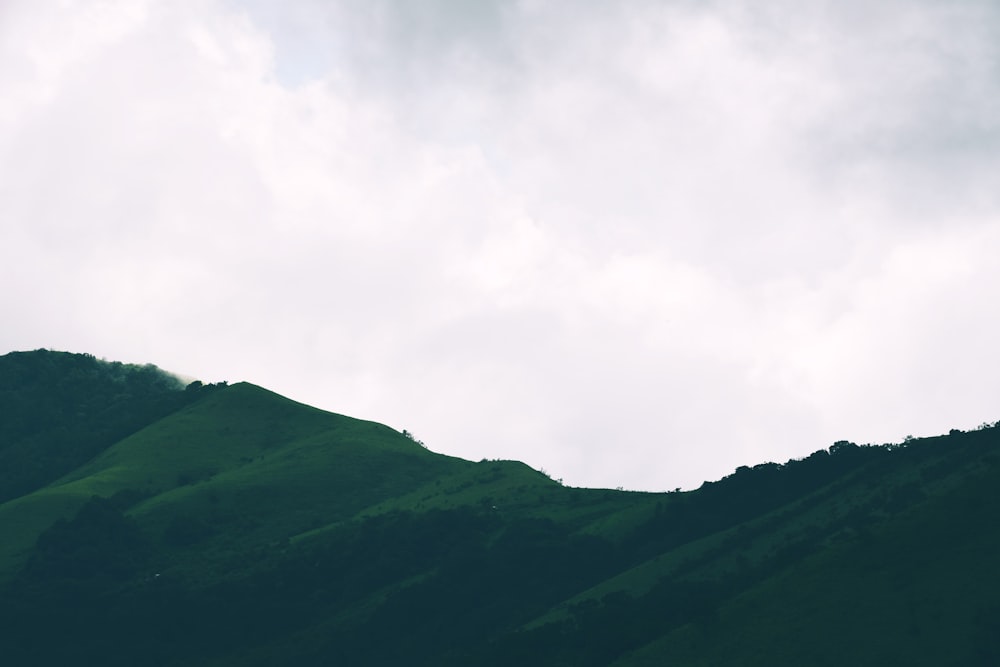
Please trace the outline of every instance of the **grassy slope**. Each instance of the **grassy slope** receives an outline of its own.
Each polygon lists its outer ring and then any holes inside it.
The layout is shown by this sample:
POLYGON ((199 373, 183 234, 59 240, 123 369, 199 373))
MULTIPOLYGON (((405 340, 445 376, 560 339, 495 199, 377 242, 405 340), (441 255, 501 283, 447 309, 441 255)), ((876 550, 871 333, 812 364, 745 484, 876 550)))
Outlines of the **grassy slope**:
POLYGON ((44 487, 82 465, 116 442, 214 391, 216 386, 193 385, 186 390, 179 379, 151 365, 141 366, 101 361, 87 355, 39 350, 0 356, 0 504, 44 487))
MULTIPOLYGON (((869 501, 874 491, 865 474, 855 473, 764 514, 661 553, 580 594, 567 603, 571 605, 617 593, 624 593, 634 597, 647 593, 663 578, 674 578, 707 580, 722 576, 739 568, 763 564, 780 547, 818 526, 831 529, 855 507, 869 501), (739 543, 739 549, 732 548, 735 543, 739 543)), ((882 491, 901 482, 889 475, 878 477, 878 484, 882 491)), ((908 481, 914 471, 907 469, 895 473, 908 481)), ((555 620, 555 617, 540 620, 555 620)))
POLYGON ((107 497, 125 490, 137 491, 147 498, 131 511, 149 531, 162 531, 170 517, 181 515, 214 516, 221 522, 252 516, 254 539, 285 537, 334 519, 347 517, 365 506, 404 493, 432 477, 467 463, 431 453, 386 426, 321 411, 295 402, 250 384, 240 383, 213 394, 119 442, 73 473, 34 493, 0 505, 0 524, 5 525, 5 540, 0 546, 0 579, 17 568, 41 531, 58 519, 70 516, 92 495, 107 497))
MULTIPOLYGON (((861 528, 839 531, 823 548, 723 603, 713 623, 682 626, 614 663, 614 667, 642 667, 666 664, 703 665, 792 665, 962 665, 991 664, 983 655, 995 655, 1000 582, 995 575, 996 559, 1000 551, 1000 534, 992 527, 1000 506, 1000 464, 986 449, 983 456, 968 461, 966 465, 924 485, 930 494, 896 515, 875 512, 861 528)), ((900 468, 879 482, 891 487, 893 479, 931 468, 942 459, 935 457, 916 468, 900 468)), ((864 487, 848 497, 851 501, 872 491, 864 487)), ((839 489, 846 494, 853 489, 847 482, 839 489)))
POLYGON ((421 512, 437 509, 445 510, 466 507, 488 508, 506 519, 525 518, 541 518, 571 525, 581 532, 612 538, 634 525, 635 519, 648 513, 654 494, 565 487, 523 463, 515 461, 482 461, 459 470, 449 476, 437 478, 405 495, 391 498, 366 510, 361 516, 371 516, 394 511, 410 511, 421 512))
MULTIPOLYGON (((711 623, 662 629, 662 635, 615 662, 616 667, 668 664, 973 664, 1000 591, 990 576, 1000 541, 990 522, 1000 507, 997 463, 990 452, 962 445, 996 434, 980 433, 881 459, 749 519, 628 562, 608 579, 579 590, 525 627, 536 628, 571 618, 574 606, 619 593, 637 599, 664 581, 711 581, 759 573, 721 603, 711 623), (947 656, 930 636, 943 633, 961 640, 962 646, 947 656), (809 548, 790 560, 781 551, 799 544, 809 548), (839 628, 839 635, 816 632, 824 627, 839 628)), ((0 505, 4 539, 0 546, 0 582, 15 572, 41 532, 59 518, 70 517, 93 495, 108 497, 126 490, 135 493, 128 512, 158 547, 155 569, 195 583, 222 580, 259 553, 279 560, 288 541, 307 547, 351 519, 468 508, 508 521, 546 518, 579 534, 596 536, 624 546, 658 510, 669 516, 672 503, 699 502, 699 494, 646 494, 564 487, 522 463, 507 461, 470 462, 435 454, 388 427, 310 408, 244 382, 214 393, 117 443, 77 470, 42 489, 0 505)), ((408 581, 401 579, 369 593, 362 607, 342 613, 367 615, 408 581)), ((321 638, 325 622, 304 632, 321 638)), ((413 574, 412 582, 431 576, 433 569, 413 574)))

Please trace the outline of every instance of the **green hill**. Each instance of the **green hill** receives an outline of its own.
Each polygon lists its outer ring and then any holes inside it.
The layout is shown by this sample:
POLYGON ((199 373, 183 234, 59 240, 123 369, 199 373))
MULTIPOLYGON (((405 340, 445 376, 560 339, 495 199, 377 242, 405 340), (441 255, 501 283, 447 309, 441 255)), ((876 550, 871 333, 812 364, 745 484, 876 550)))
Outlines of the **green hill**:
POLYGON ((0 654, 9 665, 99 664, 104 665, 613 665, 1000 664, 1000 589, 991 571, 1000 554, 1000 536, 992 525, 1000 499, 1000 430, 995 426, 876 448, 841 442, 804 459, 746 467, 692 492, 655 494, 565 487, 520 462, 471 462, 434 453, 387 426, 317 410, 246 383, 186 386, 153 366, 128 366, 65 353, 38 351, 0 356, 0 654))
POLYGON ((195 385, 187 392, 179 379, 151 365, 140 366, 100 361, 89 355, 39 350, 31 353, 11 353, 0 357, 0 469, 0 502, 28 493, 73 470, 107 447, 144 426, 176 410, 199 396, 205 388, 195 385))

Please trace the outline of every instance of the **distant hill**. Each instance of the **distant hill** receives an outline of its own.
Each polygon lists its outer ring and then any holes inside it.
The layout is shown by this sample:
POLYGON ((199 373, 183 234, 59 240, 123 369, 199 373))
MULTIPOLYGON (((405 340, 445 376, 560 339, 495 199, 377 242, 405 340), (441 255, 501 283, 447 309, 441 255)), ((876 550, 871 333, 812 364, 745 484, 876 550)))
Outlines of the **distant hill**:
POLYGON ((251 384, 187 385, 157 368, 100 361, 91 356, 41 350, 0 356, 0 657, 9 665, 464 665, 554 665, 636 667, 658 665, 1000 665, 1000 580, 993 574, 1000 555, 1000 430, 996 425, 883 447, 841 442, 801 460, 744 467, 695 491, 659 494, 565 487, 519 461, 472 462, 431 452, 403 431, 302 405, 251 384))

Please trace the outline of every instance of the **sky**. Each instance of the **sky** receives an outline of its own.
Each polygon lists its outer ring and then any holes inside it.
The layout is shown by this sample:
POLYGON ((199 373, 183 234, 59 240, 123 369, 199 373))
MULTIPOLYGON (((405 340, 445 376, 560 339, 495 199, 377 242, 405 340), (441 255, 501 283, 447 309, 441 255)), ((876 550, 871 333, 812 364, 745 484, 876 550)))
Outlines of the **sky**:
POLYGON ((249 381, 310 405, 407 429, 434 451, 461 457, 519 459, 571 485, 657 491, 696 487, 745 465, 803 457, 840 439, 877 444, 1000 420, 1000 4, 990 0, 705 0, 422 0, 2 0, 0 12, 0 352, 49 348, 156 366, 206 381, 249 381))

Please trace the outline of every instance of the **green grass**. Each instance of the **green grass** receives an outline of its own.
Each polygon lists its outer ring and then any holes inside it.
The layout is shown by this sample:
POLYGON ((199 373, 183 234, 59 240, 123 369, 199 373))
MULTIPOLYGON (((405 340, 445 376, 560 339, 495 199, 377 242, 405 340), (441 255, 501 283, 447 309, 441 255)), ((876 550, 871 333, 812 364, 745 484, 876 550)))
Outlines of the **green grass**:
MULTIPOLYGON (((776 509, 734 526, 685 543, 650 558, 577 594, 526 625, 526 629, 538 628, 549 623, 564 621, 571 617, 573 606, 599 601, 608 595, 623 594, 635 598, 648 593, 662 581, 712 581, 725 579, 748 569, 765 566, 784 549, 800 544, 816 543, 836 548, 842 542, 851 540, 857 531, 849 526, 852 514, 863 513, 875 520, 893 515, 892 498, 918 487, 923 495, 929 498, 945 497, 961 488, 968 479, 984 471, 984 463, 976 457, 934 480, 925 480, 926 472, 948 456, 928 457, 919 464, 886 469, 874 474, 872 469, 863 468, 776 509)), ((685 494, 666 496, 665 503, 677 501, 685 494)))
POLYGON ((995 628, 984 625, 983 614, 996 610, 1000 594, 1000 582, 995 575, 996 554, 1000 552, 1000 534, 991 528, 1000 506, 996 472, 972 466, 953 475, 945 490, 896 517, 885 519, 816 553, 762 581, 723 604, 714 623, 707 626, 684 625, 613 663, 615 667, 650 667, 663 664, 704 665, 921 665, 978 665, 977 648, 987 644, 996 649, 995 628), (953 638, 949 643, 940 642, 941 635, 953 638))
MULTIPOLYGON (((83 465, 47 486, 0 505, 0 583, 12 578, 29 557, 40 534, 60 518, 70 518, 93 496, 121 498, 123 505, 95 503, 132 542, 134 553, 90 538, 103 526, 93 517, 58 528, 36 552, 39 557, 17 582, 45 573, 74 572, 67 564, 130 553, 135 567, 122 582, 129 594, 145 600, 152 574, 207 604, 221 594, 248 606, 262 599, 315 611, 265 650, 327 651, 327 638, 366 628, 375 637, 394 611, 406 610, 397 632, 412 627, 414 608, 446 630, 478 611, 509 608, 495 648, 531 637, 570 637, 577 650, 615 624, 614 667, 662 665, 891 665, 972 664, 1000 614, 1000 581, 993 576, 1000 535, 992 526, 1000 504, 997 457, 989 450, 993 431, 922 442, 895 452, 859 449, 810 459, 810 466, 749 469, 704 490, 675 495, 566 487, 520 462, 494 460, 475 463, 434 453, 388 426, 318 410, 242 382, 213 392, 117 442, 83 465), (516 606, 536 593, 542 594, 522 612, 516 606), (768 489, 752 485, 754 480, 779 480, 768 489)), ((15 601, 8 608, 7 623, 23 614, 15 601)), ((241 654, 231 654, 218 664, 240 664, 241 654)), ((60 591, 61 573, 45 584, 60 591)), ((270 614, 268 601, 253 614, 270 614)))
POLYGON ((86 501, 91 495, 81 495, 70 490, 54 490, 21 497, 0 505, 0 526, 3 526, 3 539, 0 543, 0 582, 10 576, 24 563, 35 543, 39 534, 46 528, 58 520, 71 517, 86 501))
MULTIPOLYGON (((650 513, 655 495, 631 492, 565 487, 523 463, 515 461, 492 460, 475 463, 464 461, 454 467, 454 472, 434 477, 410 492, 388 498, 363 510, 356 517, 362 519, 393 512, 421 512, 470 508, 493 512, 505 519, 540 518, 574 526, 581 532, 615 540, 650 513)), ((295 541, 321 535, 340 523, 334 522, 328 525, 295 536, 295 541)))
POLYGON ((240 383, 218 392, 122 440, 73 473, 36 492, 0 505, 0 521, 6 530, 0 549, 0 579, 13 574, 41 532, 59 518, 69 517, 92 496, 108 497, 125 490, 137 491, 147 498, 129 511, 156 537, 172 516, 185 515, 231 520, 242 517, 254 526, 247 539, 279 539, 355 513, 366 506, 406 492, 442 472, 465 466, 466 462, 435 454, 386 426, 331 413, 300 404, 253 385, 240 383))

